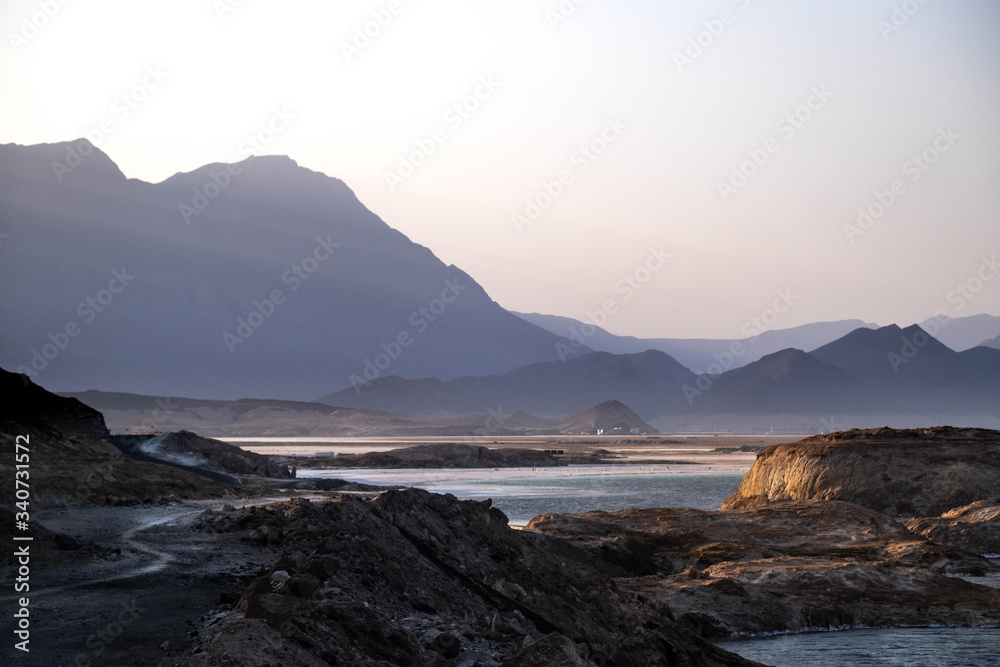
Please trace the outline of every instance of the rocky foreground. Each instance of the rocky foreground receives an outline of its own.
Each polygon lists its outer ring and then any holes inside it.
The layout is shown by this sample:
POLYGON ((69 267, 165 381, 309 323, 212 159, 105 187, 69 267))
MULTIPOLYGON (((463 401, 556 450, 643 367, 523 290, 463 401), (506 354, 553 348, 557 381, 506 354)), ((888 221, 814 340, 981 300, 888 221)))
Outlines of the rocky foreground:
POLYGON ((663 599, 644 595, 619 575, 621 569, 570 542, 534 532, 511 530, 503 513, 484 502, 458 501, 451 496, 408 490, 386 492, 371 501, 350 495, 326 502, 293 501, 269 506, 205 514, 198 527, 205 532, 248 536, 281 548, 281 555, 266 573, 251 584, 232 613, 211 628, 202 648, 211 665, 433 665, 526 667, 530 665, 753 665, 712 645, 676 621, 663 599))
MULTIPOLYGON (((1000 433, 970 429, 850 431, 766 448, 723 509, 711 512, 680 508, 537 516, 526 530, 514 530, 491 502, 471 502, 416 490, 377 490, 332 480, 305 480, 313 497, 278 502, 253 497, 263 493, 297 496, 292 480, 230 487, 168 465, 136 461, 111 444, 101 415, 73 400, 54 396, 19 377, 0 372, 0 382, 15 398, 0 410, 0 441, 12 455, 16 434, 31 435, 32 512, 42 509, 53 530, 36 525, 38 581, 46 603, 36 609, 52 638, 49 664, 78 664, 100 654, 91 638, 113 626, 91 617, 111 603, 156 609, 98 647, 117 664, 178 666, 353 665, 421 665, 445 667, 523 667, 539 665, 713 666, 754 664, 710 644, 711 639, 736 635, 863 626, 948 625, 1000 628, 1000 589, 984 585, 1000 568, 982 555, 1000 553, 1000 433), (206 504, 177 503, 167 498, 219 498, 206 504)), ((182 432, 168 438, 163 450, 177 457, 197 452, 218 467, 270 476, 272 464, 182 432)), ((487 457, 472 448, 451 452, 458 461, 487 457)), ((3 513, 0 536, 8 539, 13 517, 3 513)))
POLYGON ((680 623, 706 637, 869 626, 948 625, 1000 628, 1000 591, 945 575, 1000 575, 1000 567, 973 553, 929 541, 885 515, 853 504, 837 501, 785 501, 755 508, 709 512, 683 508, 595 512, 578 515, 543 515, 532 520, 529 527, 571 543, 619 574, 619 587, 637 597, 668 605, 680 623))
POLYGON ((920 431, 851 431, 763 450, 736 494, 717 512, 673 508, 537 516, 524 532, 510 530, 503 514, 490 506, 414 490, 386 492, 371 500, 347 496, 321 504, 302 501, 205 515, 200 529, 254 540, 281 552, 271 568, 248 587, 236 608, 213 627, 202 645, 210 665, 267 664, 285 654, 293 664, 560 665, 654 665, 741 664, 705 643, 706 639, 777 632, 924 625, 1000 627, 1000 590, 985 584, 1000 575, 1000 567, 982 555, 997 552, 1000 503, 989 499, 1000 486, 990 484, 1000 434, 988 431, 943 428, 920 431), (886 512, 928 512, 901 523, 886 512), (975 503, 932 515, 937 508, 972 498, 975 503))

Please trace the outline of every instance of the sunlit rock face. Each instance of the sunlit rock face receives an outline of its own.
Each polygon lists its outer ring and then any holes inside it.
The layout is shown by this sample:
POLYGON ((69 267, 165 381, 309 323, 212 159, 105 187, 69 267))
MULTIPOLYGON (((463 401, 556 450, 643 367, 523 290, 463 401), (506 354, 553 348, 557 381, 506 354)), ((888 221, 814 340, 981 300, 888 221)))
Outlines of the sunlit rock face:
POLYGON ((1000 431, 938 427, 925 429, 899 430, 888 429, 854 430, 810 437, 795 443, 775 445, 760 453, 736 492, 722 506, 726 509, 751 507, 779 500, 842 500, 855 503, 891 515, 937 516, 951 509, 981 500, 996 498, 1000 487, 1000 431))

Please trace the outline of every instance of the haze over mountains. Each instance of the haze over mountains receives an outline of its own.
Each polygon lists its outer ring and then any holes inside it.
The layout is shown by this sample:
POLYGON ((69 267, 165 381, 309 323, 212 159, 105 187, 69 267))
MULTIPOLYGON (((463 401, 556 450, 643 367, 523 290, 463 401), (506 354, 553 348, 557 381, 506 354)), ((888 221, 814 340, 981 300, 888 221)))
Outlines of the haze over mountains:
MULTIPOLYGON (((707 372, 710 366, 719 363, 719 357, 728 352, 734 343, 740 343, 739 353, 726 363, 724 370, 741 367, 774 352, 790 348, 813 349, 838 338, 860 327, 876 328, 875 324, 866 323, 861 320, 849 320, 808 324, 793 328, 769 330, 763 322, 748 322, 741 338, 723 339, 670 339, 666 338, 646 339, 612 334, 590 323, 567 317, 541 314, 514 313, 520 317, 555 334, 567 337, 579 344, 585 344, 592 349, 617 354, 628 354, 653 349, 665 352, 689 369, 707 372)), ((1000 331, 1000 317, 996 326, 1000 331)))
MULTIPOLYGON (((568 337, 579 345, 585 343, 590 349, 618 354, 628 354, 653 349, 665 352, 690 369, 707 372, 732 345, 739 342, 739 352, 726 365, 725 370, 743 366, 775 352, 789 348, 812 350, 835 340, 861 327, 876 329, 879 325, 856 319, 814 323, 783 329, 773 329, 761 318, 744 323, 741 337, 728 339, 692 339, 642 338, 615 335, 591 323, 568 317, 533 313, 515 313, 520 317, 557 335, 568 337)), ((961 351, 980 345, 989 345, 983 339, 993 337, 1000 329, 1000 317, 981 314, 965 317, 940 317, 927 319, 919 325, 951 349, 961 351)))
POLYGON ((152 184, 126 178, 108 156, 84 141, 58 144, 0 146, 0 229, 4 234, 0 310, 5 313, 0 366, 34 372, 33 379, 54 390, 98 389, 152 394, 224 398, 250 397, 308 399, 351 384, 351 379, 383 375, 453 377, 504 372, 535 361, 556 359, 559 338, 503 310, 465 271, 445 264, 368 211, 343 182, 298 166, 286 157, 257 157, 232 165, 213 164, 152 184))
POLYGON ((664 353, 651 350, 639 354, 621 355, 599 352, 565 361, 541 362, 523 367, 500 376, 466 377, 444 382, 436 379, 406 380, 399 378, 378 379, 366 386, 349 389, 319 397, 317 402, 348 407, 371 407, 397 413, 431 416, 445 416, 518 410, 544 417, 561 418, 610 400, 619 400, 641 415, 657 415, 680 410, 685 401, 682 389, 684 384, 694 382, 695 374, 664 353))
POLYGON ((554 417, 584 409, 598 400, 620 400, 659 430, 758 430, 772 426, 784 430, 820 431, 843 425, 889 424, 893 426, 944 422, 974 425, 1000 423, 1000 350, 982 347, 955 353, 915 325, 905 329, 892 325, 876 329, 860 328, 809 353, 791 348, 773 353, 743 367, 719 373, 694 375, 665 353, 654 350, 635 355, 614 355, 603 351, 563 362, 540 363, 499 376, 456 379, 448 382, 394 378, 378 379, 367 386, 320 397, 319 403, 440 416, 513 409, 554 417))
MULTIPOLYGON (((0 367, 27 372, 45 388, 64 392, 86 389, 200 399, 288 399, 377 412, 351 413, 352 428, 381 428, 382 412, 441 419, 515 413, 557 421, 614 400, 657 428, 704 430, 760 428, 769 424, 810 424, 802 430, 822 430, 820 423, 840 414, 843 424, 906 426, 953 419, 966 425, 996 426, 1000 417, 1000 317, 986 315, 932 320, 905 328, 845 320, 770 331, 768 321, 746 323, 742 339, 643 339, 614 335, 571 318, 508 313, 468 275, 394 230, 363 206, 342 181, 302 168, 284 156, 251 158, 235 165, 214 164, 152 184, 126 178, 108 156, 85 142, 30 146, 0 145, 0 233, 4 233, 0 306, 7 317, 0 342, 0 367)), ((282 405, 225 406, 247 428, 268 429, 251 415, 259 408, 276 420, 282 405)), ((323 424, 335 413, 314 405, 294 409, 323 424)), ((132 398, 107 394, 104 408, 127 412, 132 398)))

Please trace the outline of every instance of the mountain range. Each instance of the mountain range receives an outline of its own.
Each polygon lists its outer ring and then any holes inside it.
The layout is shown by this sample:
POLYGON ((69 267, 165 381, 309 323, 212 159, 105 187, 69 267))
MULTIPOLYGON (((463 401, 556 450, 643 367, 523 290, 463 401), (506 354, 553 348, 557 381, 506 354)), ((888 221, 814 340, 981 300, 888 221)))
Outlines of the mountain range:
MULTIPOLYGON (((211 164, 155 184, 127 178, 107 155, 83 140, 34 146, 0 145, 0 277, 4 282, 0 305, 7 317, 0 338, 0 367, 25 373, 50 390, 68 392, 97 388, 124 403, 104 406, 127 414, 130 394, 226 400, 230 427, 262 430, 284 410, 279 401, 232 404, 239 397, 316 402, 294 408, 318 424, 350 416, 355 428, 384 427, 385 413, 435 419, 461 418, 454 428, 465 429, 498 414, 557 420, 615 400, 658 429, 729 429, 776 420, 787 425, 839 415, 856 423, 906 425, 953 418, 969 425, 997 425, 1000 394, 1000 316, 935 317, 919 325, 878 327, 858 319, 815 323, 783 330, 751 325, 733 339, 644 339, 616 335, 578 320, 551 315, 510 313, 495 302, 473 278, 392 228, 365 207, 342 181, 304 168, 287 157, 254 157, 235 164, 211 164), (355 409, 340 413, 322 406, 355 409)), ((402 420, 400 429, 426 427, 402 420)))
POLYGON ((601 351, 564 362, 541 362, 500 376, 459 378, 451 381, 388 378, 376 380, 359 393, 350 389, 318 398, 318 403, 439 416, 514 409, 557 419, 601 400, 620 400, 659 430, 733 430, 739 424, 803 424, 803 430, 822 430, 823 422, 906 425, 953 420, 975 425, 1000 423, 1000 350, 982 346, 956 353, 914 324, 904 329, 894 324, 874 330, 862 327, 810 352, 791 348, 767 355, 742 367, 715 374, 695 374, 665 353, 655 350, 621 356, 601 351))
MULTIPOLYGON (((715 372, 712 367, 720 363, 724 370, 740 367, 758 360, 769 354, 790 348, 812 350, 831 342, 859 328, 877 329, 879 325, 855 319, 813 323, 784 329, 767 329, 765 324, 750 322, 743 329, 744 337, 725 339, 695 339, 641 338, 615 335, 591 323, 568 317, 534 313, 530 314, 514 312, 520 317, 555 334, 569 338, 577 345, 586 344, 590 349, 618 354, 628 354, 653 349, 665 352, 687 367, 698 372, 715 372), (739 350, 737 355, 731 354, 732 349, 739 350)), ((964 317, 940 317, 927 319, 919 325, 951 349, 962 351, 981 345, 991 345, 988 340, 1000 334, 1000 317, 983 314, 964 317)))
POLYGON ((287 157, 252 157, 236 164, 211 164, 155 184, 127 178, 104 152, 82 141, 30 146, 0 145, 0 230, 3 234, 0 307, 6 318, 0 342, 0 366, 28 374, 51 390, 70 391, 87 389, 210 398, 266 397, 305 399, 385 375, 452 378, 470 374, 502 373, 533 362, 557 359, 568 341, 504 311, 464 270, 446 264, 368 211, 343 181, 303 168, 287 157))

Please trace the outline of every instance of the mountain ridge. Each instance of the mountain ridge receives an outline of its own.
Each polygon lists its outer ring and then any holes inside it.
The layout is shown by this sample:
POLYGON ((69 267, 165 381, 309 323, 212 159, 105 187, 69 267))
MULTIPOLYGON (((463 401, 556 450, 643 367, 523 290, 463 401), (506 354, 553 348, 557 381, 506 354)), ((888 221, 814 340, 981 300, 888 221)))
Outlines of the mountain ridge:
POLYGON ((71 391, 87 388, 157 395, 197 395, 224 399, 252 395, 305 400, 367 376, 441 377, 501 373, 535 361, 559 359, 558 345, 570 342, 507 313, 462 269, 445 263, 368 210, 344 182, 300 166, 289 158, 253 157, 231 166, 217 163, 172 176, 157 184, 126 178, 108 156, 84 141, 36 146, 0 145, 0 226, 8 235, 0 278, 13 287, 0 296, 0 307, 12 317, 0 340, 0 365, 28 372, 54 390, 71 391), (52 163, 74 163, 69 172, 53 170, 52 163), (77 162, 68 158, 85 146, 88 153, 77 162))

